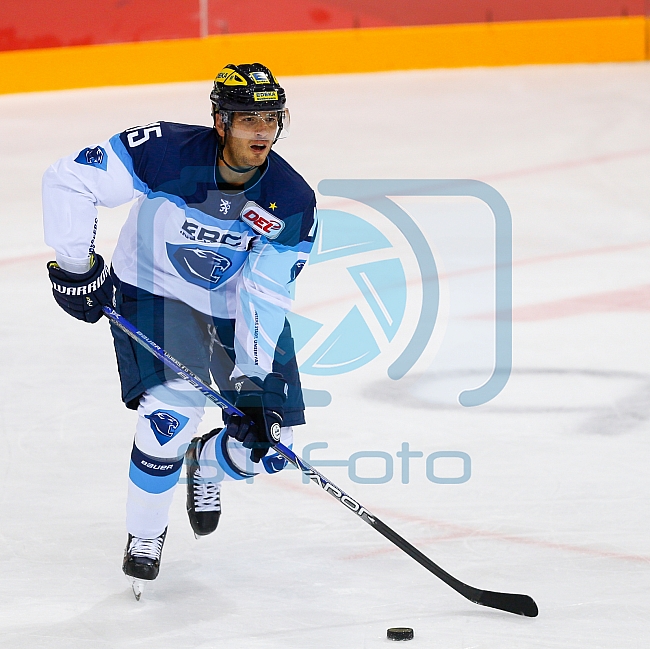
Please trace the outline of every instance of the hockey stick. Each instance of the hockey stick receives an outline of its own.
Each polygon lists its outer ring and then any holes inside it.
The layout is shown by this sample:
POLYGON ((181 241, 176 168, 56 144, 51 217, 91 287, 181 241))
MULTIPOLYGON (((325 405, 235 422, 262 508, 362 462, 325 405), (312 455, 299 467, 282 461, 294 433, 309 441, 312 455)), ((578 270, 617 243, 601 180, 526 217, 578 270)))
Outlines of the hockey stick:
MULTIPOLYGON (((478 589, 464 583, 449 574, 351 497, 283 444, 279 443, 273 447, 275 451, 300 470, 326 492, 330 494, 395 545, 467 599, 477 604, 529 617, 535 617, 539 614, 537 606, 532 598, 526 595, 495 592, 478 589)), ((243 413, 207 385, 197 376, 139 330, 112 308, 105 306, 102 311, 114 325, 144 347, 164 364, 195 387, 207 398, 229 414, 245 417, 243 413)))

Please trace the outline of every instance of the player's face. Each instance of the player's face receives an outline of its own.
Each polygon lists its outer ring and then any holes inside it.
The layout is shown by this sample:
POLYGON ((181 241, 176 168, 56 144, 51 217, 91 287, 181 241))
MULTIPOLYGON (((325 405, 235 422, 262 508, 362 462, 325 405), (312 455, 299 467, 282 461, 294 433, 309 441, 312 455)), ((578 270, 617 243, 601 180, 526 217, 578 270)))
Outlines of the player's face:
MULTIPOLYGON (((263 111, 261 112, 235 112, 228 133, 224 154, 231 165, 244 167, 263 165, 269 153, 278 129, 278 111, 263 111)), ((218 115, 214 126, 222 136, 223 126, 218 115)))

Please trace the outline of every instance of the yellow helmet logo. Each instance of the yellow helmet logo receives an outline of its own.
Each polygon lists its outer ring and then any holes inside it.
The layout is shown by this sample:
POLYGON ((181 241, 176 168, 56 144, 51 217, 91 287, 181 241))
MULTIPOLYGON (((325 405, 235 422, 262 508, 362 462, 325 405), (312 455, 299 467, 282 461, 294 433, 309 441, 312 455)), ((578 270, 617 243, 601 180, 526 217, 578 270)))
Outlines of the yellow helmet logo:
POLYGON ((278 93, 274 90, 275 91, 258 92, 254 92, 254 101, 267 101, 278 100, 278 93))
POLYGON ((231 71, 231 74, 224 80, 224 85, 229 86, 247 86, 248 84, 247 80, 241 75, 235 71, 231 71))

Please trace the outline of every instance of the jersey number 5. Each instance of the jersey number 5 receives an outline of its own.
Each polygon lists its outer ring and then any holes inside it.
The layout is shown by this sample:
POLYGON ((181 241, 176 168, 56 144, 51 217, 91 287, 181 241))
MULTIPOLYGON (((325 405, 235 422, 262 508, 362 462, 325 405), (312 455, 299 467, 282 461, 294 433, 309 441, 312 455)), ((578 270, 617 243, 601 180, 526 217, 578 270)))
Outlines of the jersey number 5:
POLYGON ((127 139, 130 147, 133 148, 138 146, 149 140, 151 133, 155 133, 158 138, 162 137, 162 131, 159 123, 153 123, 142 127, 137 127, 133 129, 128 129, 127 139), (142 130, 142 136, 138 138, 140 130, 142 130))

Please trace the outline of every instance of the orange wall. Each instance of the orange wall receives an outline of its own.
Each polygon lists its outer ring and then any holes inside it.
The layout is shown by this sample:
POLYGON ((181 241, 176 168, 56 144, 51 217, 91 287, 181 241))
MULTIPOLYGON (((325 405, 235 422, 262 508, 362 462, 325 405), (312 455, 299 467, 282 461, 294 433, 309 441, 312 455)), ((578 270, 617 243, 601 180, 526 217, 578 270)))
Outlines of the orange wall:
POLYGON ((10 50, 186 38, 193 38, 206 35, 379 27, 583 18, 644 15, 646 0, 209 0, 0 0, 0 50, 10 50), (200 6, 208 10, 201 14, 200 6))
POLYGON ((647 21, 644 16, 626 17, 464 24, 220 35, 201 38, 40 49, 0 52, 0 93, 22 92, 105 86, 208 80, 227 62, 261 60, 279 76, 290 75, 365 72, 452 67, 639 61, 647 59, 647 21))

